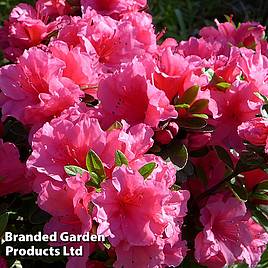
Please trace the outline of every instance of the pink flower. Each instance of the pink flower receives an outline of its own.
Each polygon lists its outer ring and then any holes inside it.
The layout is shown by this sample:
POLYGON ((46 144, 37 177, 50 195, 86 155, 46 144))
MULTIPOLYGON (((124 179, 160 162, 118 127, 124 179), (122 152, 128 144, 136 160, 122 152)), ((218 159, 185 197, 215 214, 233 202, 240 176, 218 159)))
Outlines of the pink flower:
POLYGON ((248 141, 253 144, 258 146, 265 145, 267 144, 268 130, 268 120, 264 118, 256 117, 258 118, 252 118, 251 120, 244 122, 240 125, 238 127, 238 133, 240 137, 244 140, 248 141))
POLYGON ((203 231, 198 234, 195 240, 195 257, 200 263, 213 268, 225 266, 225 264, 230 265, 237 261, 245 259, 246 262, 250 265, 259 258, 264 250, 268 235, 264 231, 259 225, 260 234, 253 230, 256 228, 249 216, 245 204, 232 197, 226 197, 222 194, 217 194, 209 198, 205 207, 201 209, 201 215, 200 220, 204 227, 203 231), (259 237, 264 237, 263 241, 259 244, 252 242, 256 239, 257 243, 259 237), (254 261, 249 256, 253 256, 254 261))
POLYGON ((66 66, 63 70, 63 76, 71 79, 74 83, 78 85, 87 93, 91 95, 96 96, 97 87, 102 73, 99 64, 99 59, 93 47, 92 47, 91 51, 83 52, 82 53, 81 48, 77 47, 70 49, 68 48, 67 44, 61 41, 57 41, 50 43, 50 50, 54 56, 60 59, 64 62, 66 66))
POLYGON ((70 12, 71 14, 71 8, 72 8, 68 3, 68 1, 64 0, 38 0, 35 5, 40 17, 43 18, 52 20, 59 16, 68 15, 70 12))
POLYGON ((65 42, 70 46, 79 46, 85 50, 87 50, 86 46, 88 42, 93 46, 99 56, 99 60, 108 70, 120 67, 119 64, 129 62, 136 56, 143 56, 147 53, 151 55, 157 51, 156 37, 152 23, 152 17, 148 14, 144 12, 135 12, 127 14, 119 21, 117 21, 107 16, 98 15, 95 10, 87 9, 87 12, 83 15, 82 19, 78 17, 73 17, 70 22, 59 31, 58 40, 61 40, 65 42))
POLYGON ((110 169, 114 167, 115 163, 115 150, 121 150, 127 157, 131 161, 143 155, 152 145, 152 139, 153 131, 148 127, 142 124, 130 128, 126 124, 122 129, 118 129, 103 131, 97 119, 91 118, 92 114, 88 113, 80 113, 71 108, 67 113, 63 113, 62 117, 52 120, 51 123, 47 123, 34 134, 32 145, 33 151, 27 162, 27 166, 35 169, 42 174, 46 174, 58 181, 64 181, 66 175, 64 169, 64 165, 75 165, 86 168, 86 156, 90 149, 99 155, 106 167, 110 169))
POLYGON ((26 174, 26 169, 24 164, 20 162, 19 157, 19 153, 17 149, 14 144, 8 143, 3 143, 3 139, 0 139, 0 153, 1 151, 0 158, 0 197, 12 193, 18 193, 25 194, 31 192, 31 182, 28 178, 26 174))
POLYGON ((217 42, 221 44, 221 49, 220 54, 228 55, 230 48, 229 44, 239 47, 243 46, 249 48, 255 48, 257 44, 261 42, 261 41, 265 35, 265 27, 256 22, 251 22, 241 23, 239 27, 236 28, 235 24, 232 22, 219 23, 217 19, 215 21, 217 25, 218 29, 216 29, 213 27, 205 27, 200 30, 200 35, 207 41, 211 43, 217 42))
POLYGON ((122 16, 122 14, 129 12, 138 11, 146 6, 147 2, 146 0, 110 0, 112 1, 104 0, 99 0, 101 1, 95 0, 82 0, 81 4, 82 8, 82 11, 85 12, 88 7, 90 7, 94 9, 99 13, 103 15, 106 15, 111 16, 115 18, 122 16))
POLYGON ((214 56, 216 55, 220 55, 222 46, 220 42, 214 41, 216 42, 211 43, 201 38, 198 39, 194 37, 190 37, 189 40, 180 42, 177 50, 181 52, 185 57, 188 56, 194 55, 198 56, 202 59, 209 59, 214 56))
POLYGON ((248 222, 247 223, 247 227, 251 235, 251 240, 250 244, 243 247, 243 251, 240 257, 239 256, 239 260, 244 261, 250 266, 248 267, 256 267, 260 260, 263 253, 266 249, 266 248, 268 241, 268 236, 267 232, 264 232, 263 228, 252 219, 250 218, 248 222))
POLYGON ((122 242, 116 249, 117 260, 114 265, 115 268, 127 267, 131 268, 140 267, 149 267, 147 268, 159 267, 160 264, 164 262, 165 257, 163 251, 163 245, 159 245, 156 243, 153 244, 148 246, 130 246, 125 244, 127 243, 122 242))
POLYGON ((239 151, 243 148, 242 141, 237 132, 238 126, 243 122, 255 117, 261 105, 261 101, 253 94, 257 91, 253 85, 249 83, 236 81, 226 92, 214 91, 213 90, 212 97, 217 103, 219 110, 219 117, 213 123, 216 127, 215 131, 212 135, 212 144, 222 144, 227 147, 232 147, 239 151))
POLYGON ((79 234, 87 232, 91 230, 92 224, 91 216, 88 213, 88 208, 94 188, 86 188, 85 183, 89 180, 89 176, 86 173, 82 176, 78 175, 75 177, 71 177, 66 179, 66 183, 62 183, 54 182, 50 180, 44 181, 41 185, 41 189, 38 196, 38 203, 39 207, 47 212, 53 216, 46 226, 45 228, 49 233, 49 230, 53 231, 57 230, 62 231, 68 231, 74 234, 79 234))
POLYGON ((60 114, 65 109, 79 101, 79 97, 83 96, 83 93, 78 86, 74 84, 71 80, 62 76, 62 71, 65 67, 65 63, 38 48, 31 48, 20 57, 17 65, 9 65, 5 66, 0 69, 0 85, 2 92, 0 96, 0 104, 2 108, 3 117, 12 116, 14 117, 23 123, 30 126, 39 125, 47 121, 60 114))
POLYGON ((47 24, 38 17, 39 16, 35 9, 31 6, 27 4, 18 4, 12 11, 9 17, 9 21, 5 25, 4 32, 5 30, 5 39, 8 44, 3 46, 5 56, 10 60, 14 61, 18 57, 22 54, 24 50, 37 45, 47 38, 48 34, 55 30, 56 23, 47 24))
POLYGON ((154 74, 154 83, 156 87, 164 91, 169 99, 170 101, 178 94, 180 90, 180 86, 182 85, 187 74, 188 70, 189 62, 182 56, 176 53, 173 53, 170 47, 167 47, 163 52, 158 63, 159 67, 154 74))
POLYGON ((97 222, 99 222, 98 232, 102 232, 110 235, 110 239, 109 239, 113 246, 117 246, 122 241, 124 241, 131 245, 138 246, 143 246, 150 245, 155 242, 156 239, 155 234, 161 235, 167 225, 162 214, 162 202, 168 195, 168 190, 164 188, 161 188, 161 184, 153 184, 149 179, 146 183, 143 177, 138 173, 124 167, 120 167, 113 172, 112 179, 105 181, 101 186, 104 194, 97 194, 93 201, 93 202, 97 208, 95 218, 97 222))
POLYGON ((102 183, 102 192, 95 195, 93 202, 96 207, 95 212, 95 220, 99 223, 98 232, 109 236, 109 240, 116 250, 118 257, 117 268, 132 262, 131 266, 138 263, 144 266, 154 267, 152 263, 156 261, 160 264, 178 265, 182 260, 185 255, 186 250, 180 236, 180 228, 187 210, 187 202, 190 194, 186 191, 173 192, 168 189, 164 180, 157 179, 157 175, 163 178, 158 172, 154 173, 146 180, 136 171, 126 167, 121 167, 114 170, 111 179, 102 183), (133 250, 133 255, 130 260, 126 258, 126 251, 133 250), (152 251, 150 255, 153 258, 148 258, 147 250, 152 251))
POLYGON ((166 120, 170 118, 177 118, 177 113, 172 105, 170 105, 168 100, 164 93, 153 86, 146 78, 144 66, 135 59, 131 64, 127 65, 123 70, 101 81, 98 92, 98 98, 101 102, 100 110, 104 117, 103 121, 104 127, 107 127, 117 120, 124 119, 130 124, 133 125, 139 123, 144 123, 152 127, 157 127, 160 121, 166 120))
MULTIPOLYGON (((67 178, 65 183, 53 181, 48 177, 43 177, 44 179, 38 187, 38 204, 41 209, 52 215, 52 217, 44 228, 45 233, 50 234, 54 232, 60 234, 63 232, 67 232, 75 235, 84 234, 91 231, 92 225, 92 219, 89 210, 91 198, 95 188, 85 186, 85 183, 90 180, 88 174, 84 173, 82 176, 78 175, 74 177, 67 178)), ((74 247, 83 246, 83 257, 69 257, 68 260, 67 267, 74 267, 75 265, 79 265, 79 267, 86 267, 88 256, 93 252, 94 246, 92 243, 78 242, 65 242, 58 239, 58 241, 49 243, 53 246, 60 246, 65 245, 74 247)))
MULTIPOLYGON (((148 163, 152 163, 152 162, 156 164, 156 166, 154 169, 151 177, 153 177, 154 181, 160 182, 166 185, 166 189, 171 187, 175 184, 176 180, 176 170, 174 166, 171 162, 166 162, 160 157, 153 154, 146 154, 142 156, 141 156, 133 161, 130 162, 129 165, 133 170, 138 170, 146 164, 148 163)), ((185 208, 182 210, 186 211, 185 208)))

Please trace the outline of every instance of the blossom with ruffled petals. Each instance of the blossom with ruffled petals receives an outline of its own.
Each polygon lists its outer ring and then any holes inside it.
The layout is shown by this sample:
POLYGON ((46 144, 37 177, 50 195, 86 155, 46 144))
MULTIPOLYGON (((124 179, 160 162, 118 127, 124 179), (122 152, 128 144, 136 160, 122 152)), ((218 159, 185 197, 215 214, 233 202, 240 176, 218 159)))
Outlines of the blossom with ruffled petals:
POLYGON ((200 263, 213 268, 225 266, 225 264, 230 265, 239 260, 244 260, 252 267, 258 262, 267 242, 268 236, 263 229, 263 228, 252 221, 244 203, 233 197, 224 196, 223 194, 217 194, 209 198, 205 207, 201 209, 201 216, 200 220, 204 227, 203 231, 199 232, 195 240, 195 257, 200 263), (260 242, 260 237, 264 238, 260 242), (257 228, 258 232, 255 231, 257 228))
POLYGON ((31 48, 20 57, 17 64, 6 65, 0 69, 0 87, 2 91, 0 98, 0 104, 2 108, 3 117, 12 116, 28 126, 39 125, 57 116, 65 109, 77 103, 84 94, 76 84, 66 77, 62 77, 62 71, 65 67, 64 62, 37 48, 31 48))

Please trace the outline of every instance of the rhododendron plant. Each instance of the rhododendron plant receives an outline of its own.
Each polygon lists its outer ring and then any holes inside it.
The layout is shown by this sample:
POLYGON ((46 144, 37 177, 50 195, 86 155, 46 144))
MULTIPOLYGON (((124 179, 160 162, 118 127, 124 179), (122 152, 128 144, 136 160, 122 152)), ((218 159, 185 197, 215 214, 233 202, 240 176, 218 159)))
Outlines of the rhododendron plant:
MULTIPOLYGON (((36 248, 49 250, 50 255, 39 255, 39 260, 68 268, 111 267, 125 268, 198 267, 218 268, 235 267, 256 267, 260 261, 267 266, 268 221, 268 45, 265 36, 265 27, 256 22, 244 22, 236 26, 231 17, 228 21, 201 29, 199 35, 182 41, 164 37, 164 32, 156 32, 145 0, 77 1, 53 0, 38 0, 35 5, 20 4, 13 8, 8 19, 0 30, 0 46, 7 61, 0 70, 0 238, 4 237, 7 231, 24 235, 41 231, 45 238, 58 233, 56 239, 32 242, 36 248), (83 238, 89 234, 103 239, 89 241, 83 238), (62 239, 62 233, 70 234, 71 240, 62 239), (54 248, 59 255, 52 255, 54 248)), ((14 267, 18 260, 26 267, 38 267, 29 257, 5 255, 8 244, 3 239, 0 250, 0 262, 0 267, 14 267)))

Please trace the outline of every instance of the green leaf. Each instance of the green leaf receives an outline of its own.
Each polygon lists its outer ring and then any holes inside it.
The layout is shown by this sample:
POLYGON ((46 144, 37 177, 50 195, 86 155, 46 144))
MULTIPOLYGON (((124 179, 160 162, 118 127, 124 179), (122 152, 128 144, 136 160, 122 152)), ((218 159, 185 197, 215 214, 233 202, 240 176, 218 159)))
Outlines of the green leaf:
POLYGON ((267 104, 268 102, 268 98, 264 95, 258 92, 253 93, 261 100, 265 103, 267 104))
POLYGON ((108 128, 108 132, 109 131, 116 129, 122 129, 123 127, 122 123, 118 121, 116 121, 108 128))
POLYGON ((179 185, 175 184, 173 184, 170 189, 173 191, 179 191, 181 188, 179 185))
POLYGON ((9 215, 7 212, 1 215, 0 216, 0 237, 1 237, 5 230, 8 223, 9 215))
POLYGON ((181 146, 180 144, 178 148, 177 146, 171 149, 169 153, 169 159, 175 166, 177 170, 178 171, 183 169, 186 165, 188 161, 188 152, 186 147, 183 143, 181 146))
POLYGON ((211 125, 208 124, 202 128, 198 129, 191 129, 192 132, 205 133, 211 133, 215 131, 215 127, 211 125))
POLYGON ((206 109, 208 106, 209 100, 207 99, 198 99, 200 100, 196 100, 191 106, 189 110, 190 113, 199 113, 206 109))
POLYGON ((23 268, 23 267, 20 261, 18 260, 17 260, 9 267, 12 268, 23 268))
POLYGON ((208 116, 205 114, 192 114, 193 117, 198 118, 208 119, 208 116))
POLYGON ((179 98, 179 103, 184 104, 189 104, 189 105, 194 101, 197 96, 199 90, 199 86, 195 85, 197 86, 193 86, 185 91, 181 98, 179 98))
POLYGON ((251 207, 251 211, 253 216, 252 217, 254 220, 262 226, 263 226, 263 227, 268 233, 268 219, 267 217, 259 208, 255 207, 251 207))
POLYGON ((212 81, 213 78, 215 73, 214 72, 211 68, 205 68, 204 70, 203 68, 203 72, 208 78, 209 83, 211 81, 212 81))
POLYGON ((106 176, 105 172, 104 167, 101 160, 97 154, 92 150, 90 150, 87 155, 86 160, 86 165, 91 177, 91 178, 88 184, 98 188, 100 187, 101 182, 105 180, 106 176))
POLYGON ((268 104, 265 104, 261 106, 260 110, 262 117, 267 118, 268 118, 268 104))
POLYGON ((187 109, 191 107, 189 106, 191 105, 184 103, 180 104, 177 104, 173 106, 176 108, 183 109, 187 109))
POLYGON ((193 129, 199 129, 197 130, 204 128, 207 124, 206 120, 202 118, 193 117, 191 118, 179 118, 178 121, 179 126, 184 128, 193 129))
POLYGON ((115 153, 115 160, 116 166, 122 166, 123 164, 128 165, 128 161, 125 155, 119 150, 118 149, 115 153))
POLYGON ((226 82, 219 82, 221 83, 217 83, 216 86, 219 90, 225 91, 230 88, 231 84, 226 82))
POLYGON ((234 165, 232 159, 229 154, 223 147, 219 146, 216 146, 214 147, 217 154, 220 160, 222 160, 229 168, 234 169, 234 165))
POLYGON ((263 254, 259 263, 256 267, 257 268, 267 268, 268 266, 268 247, 266 247, 266 250, 263 254))
POLYGON ((150 162, 152 163, 148 163, 144 165, 144 166, 139 169, 139 173, 145 178, 143 179, 147 179, 151 174, 156 167, 157 166, 155 162, 150 162))
POLYGON ((234 194, 240 201, 245 202, 248 200, 248 193, 246 188, 242 186, 237 186, 239 185, 229 183, 229 186, 230 188, 234 194))
POLYGON ((264 192, 264 193, 268 192, 268 180, 266 180, 262 182, 258 184, 257 184, 254 190, 254 192, 264 192))
POLYGON ((103 243, 104 247, 109 250, 111 247, 111 245, 109 241, 107 240, 109 239, 105 239, 105 241, 103 243))
POLYGON ((206 145, 205 147, 203 147, 197 150, 191 151, 190 154, 191 157, 196 157, 194 158, 198 157, 202 157, 208 154, 209 153, 209 149, 206 145))
POLYGON ((266 160, 255 152, 250 151, 246 151, 244 152, 242 151, 241 155, 240 153, 240 158, 237 163, 236 166, 235 170, 237 174, 243 172, 253 170, 258 168, 262 168, 263 164, 264 166, 266 162, 266 160))
POLYGON ((266 194, 257 193, 253 193, 252 196, 254 198, 259 200, 268 201, 268 195, 266 194))
POLYGON ((66 173, 70 176, 76 176, 78 174, 82 175, 84 172, 88 172, 88 171, 78 166, 72 165, 67 165, 63 167, 65 168, 64 169, 66 173))
POLYGON ((227 267, 229 268, 248 268, 248 265, 244 263, 240 263, 236 264, 233 265, 227 267))
POLYGON ((200 180, 206 188, 208 184, 208 179, 204 169, 200 166, 197 167, 195 167, 195 170, 197 178, 200 179, 200 180))
POLYGON ((94 172, 90 172, 90 179, 86 184, 87 186, 91 186, 97 188, 101 187, 100 186, 101 181, 98 175, 94 172))

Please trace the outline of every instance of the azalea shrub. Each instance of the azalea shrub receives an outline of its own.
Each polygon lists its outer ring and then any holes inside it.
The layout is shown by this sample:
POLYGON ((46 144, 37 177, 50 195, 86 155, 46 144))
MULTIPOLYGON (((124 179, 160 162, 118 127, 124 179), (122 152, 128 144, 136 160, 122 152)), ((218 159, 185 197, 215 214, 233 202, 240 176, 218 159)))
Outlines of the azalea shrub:
MULTIPOLYGON (((41 231, 45 234, 68 232, 79 236, 87 233, 103 235, 105 242, 37 242, 36 247, 83 247, 83 256, 31 257, 5 256, 5 242, 0 247, 0 267, 111 267, 125 268, 148 267, 268 267, 268 255, 265 251, 268 241, 268 46, 265 36, 265 27, 256 22, 235 23, 230 16, 226 22, 215 21, 216 25, 202 28, 198 36, 180 42, 172 38, 165 38, 165 32, 156 32, 145 0, 127 0, 106 1, 86 0, 78 1, 38 0, 34 6, 22 3, 15 6, 0 31, 0 47, 6 60, 0 71, 0 105, 1 111, 0 136, 0 237, 7 231, 17 234, 35 234, 41 231)), ((26 246, 18 241, 17 248, 26 246)))

